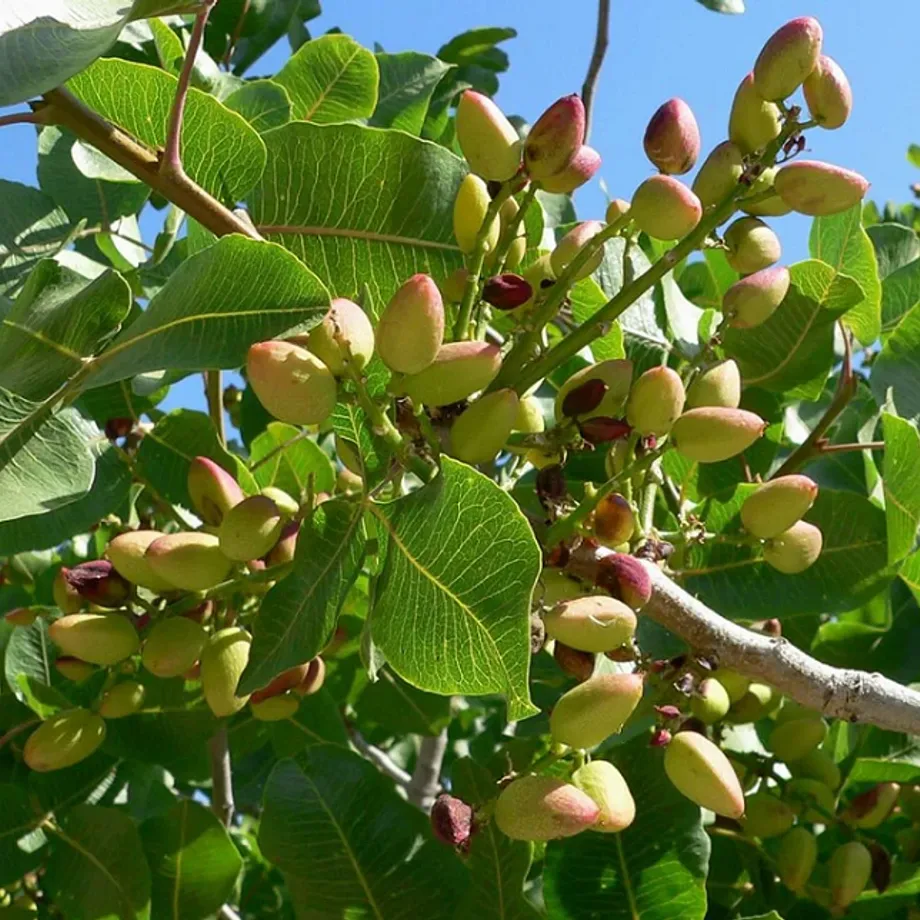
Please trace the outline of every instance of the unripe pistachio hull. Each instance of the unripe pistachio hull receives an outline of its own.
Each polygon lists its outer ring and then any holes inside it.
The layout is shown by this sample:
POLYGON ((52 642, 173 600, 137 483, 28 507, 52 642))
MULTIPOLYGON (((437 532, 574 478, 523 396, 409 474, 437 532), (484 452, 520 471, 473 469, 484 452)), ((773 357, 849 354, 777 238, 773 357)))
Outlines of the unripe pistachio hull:
POLYGON ((284 518, 276 503, 270 498, 264 495, 255 495, 247 498, 226 513, 220 527, 218 534, 221 552, 229 559, 242 562, 260 558, 268 553, 276 544, 283 528, 284 518))
POLYGON ((761 437, 767 425, 759 416, 745 410, 714 407, 704 407, 687 411, 674 424, 671 435, 679 452, 690 459, 702 463, 710 463, 725 460, 742 453, 761 437))
POLYGON ((680 175, 692 170, 699 155, 701 142, 699 128, 695 117, 689 105, 681 98, 673 98, 662 105, 653 115, 646 129, 643 142, 646 155, 661 173, 673 175, 680 175))
POLYGON ((218 537, 211 534, 195 532, 168 534, 152 542, 146 551, 146 557, 157 576, 186 591, 203 591, 215 586, 227 578, 233 563, 221 551, 218 537))
POLYGON ((145 556, 147 549, 152 542, 164 535, 157 531, 145 530, 127 532, 117 536, 110 541, 106 549, 106 556, 111 562, 118 573, 132 583, 158 593, 173 590, 173 585, 155 574, 145 556))
POLYGON ((105 722, 100 716, 85 709, 75 709, 58 713, 46 720, 26 741, 23 752, 25 763, 35 772, 49 772, 72 766, 87 758, 98 749, 105 737, 105 722))
POLYGON ((573 94, 561 98, 548 108, 533 125, 526 139, 524 151, 524 164, 531 178, 540 181, 553 176, 565 168, 584 143, 586 119, 583 102, 578 95, 573 94))
POLYGON ((542 407, 538 399, 533 396, 524 396, 520 401, 513 428, 514 431, 531 434, 540 433, 545 430, 545 422, 542 407))
POLYGON ((806 778, 794 778, 787 783, 783 793, 786 800, 797 816, 807 823, 827 823, 835 812, 835 797, 833 791, 818 780, 806 778))
POLYGON ((808 477, 800 474, 791 474, 766 482, 743 502, 740 514, 743 525, 752 534, 761 539, 769 539, 777 536, 788 529, 801 519, 813 505, 818 493, 818 485, 808 477))
POLYGON ((621 495, 615 493, 605 496, 596 506, 593 517, 593 532, 595 537, 600 544, 611 548, 620 546, 630 540, 636 529, 635 515, 629 502, 621 495))
POLYGON ((739 280, 728 289, 723 298, 722 310, 730 325, 736 328, 750 328, 755 327, 766 321, 783 301, 790 287, 790 275, 786 266, 771 266, 739 280))
POLYGON ((796 160, 782 167, 776 176, 775 185, 777 193, 788 206, 799 213, 811 216, 828 216, 847 210, 862 201, 869 188, 869 182, 856 172, 818 161, 796 160))
MULTIPOLYGON (((599 221, 586 221, 577 225, 564 236, 555 247, 550 256, 550 265, 554 274, 559 277, 562 273, 593 237, 597 236, 604 228, 604 224, 599 221)), ((577 272, 574 279, 576 281, 590 276, 600 265, 604 251, 603 246, 599 246, 590 258, 577 272)))
POLYGON ((236 695, 236 689, 249 658, 251 638, 247 630, 237 627, 230 627, 215 633, 205 647, 201 655, 201 681, 205 699, 213 714, 219 718, 229 716, 240 710, 248 702, 249 696, 240 697, 236 695))
POLYGON ((599 806, 600 812, 591 830, 606 833, 614 833, 622 831, 634 821, 636 811, 635 803, 625 779, 617 768, 607 761, 595 760, 578 768, 572 776, 572 783, 591 798, 599 806))
POLYGON ((601 595, 591 595, 561 602, 552 608, 544 617, 547 635, 577 650, 595 653, 605 652, 619 647, 631 640, 636 630, 637 620, 633 611, 623 602, 601 595))
MULTIPOLYGON (((461 251, 467 254, 473 253, 477 246, 477 240, 486 217, 491 201, 486 184, 481 178, 471 173, 462 180, 454 203, 453 216, 453 224, 454 234, 461 251)), ((497 245, 500 232, 500 223, 497 214, 486 230, 482 244, 486 252, 491 252, 497 245)))
POLYGON ((817 20, 811 17, 800 17, 786 23, 778 29, 764 45, 754 65, 754 85, 759 95, 765 100, 774 101, 782 100, 794 93, 816 67, 821 51, 823 32, 817 20))
POLYGON ((735 772, 724 753, 712 742, 696 732, 684 731, 675 735, 665 750, 664 765, 668 777, 681 794, 697 804, 723 816, 736 819, 741 817, 745 809, 744 795, 735 772))
POLYGON ((442 406, 463 400, 489 385, 498 373, 501 365, 501 350, 493 345, 477 341, 449 343, 440 348, 434 362, 419 373, 405 378, 404 383, 405 392, 414 402, 434 406, 442 406))
POLYGON ((744 831, 748 836, 766 839, 786 834, 794 825, 796 813, 789 805, 768 791, 759 791, 747 799, 745 804, 744 831))
POLYGON ((703 208, 709 208, 721 202, 736 189, 744 171, 743 153, 732 141, 725 141, 715 147, 704 162, 693 182, 692 189, 699 199, 703 208))
POLYGON ((445 317, 441 294, 434 282, 428 275, 417 274, 403 283, 382 313, 377 328, 377 347, 380 357, 391 370, 405 374, 417 374, 433 363, 443 342, 445 317))
POLYGON ((572 836, 594 825, 600 814, 600 808, 588 795, 573 785, 552 777, 529 775, 515 780, 504 789, 496 802, 493 818, 500 831, 512 839, 538 841, 543 841, 572 836))
POLYGON ((461 95, 456 114, 456 136, 462 152, 474 173, 486 180, 504 181, 514 176, 520 166, 522 153, 522 143, 515 129, 498 107, 489 97, 472 90, 468 90, 461 95))
POLYGON ((557 703, 550 716, 550 729, 553 740, 577 748, 592 748, 611 735, 619 732, 634 710, 642 696, 643 684, 641 676, 637 674, 606 674, 595 676, 564 694, 557 703))
POLYGON ((770 540, 764 547, 764 560, 779 572, 792 575, 801 573, 815 563, 820 555, 823 544, 823 537, 819 527, 804 521, 799 521, 788 529, 770 540))
POLYGON ((782 251, 779 239, 766 223, 755 217, 742 217, 733 222, 724 233, 724 241, 727 247, 726 258, 730 266, 742 274, 751 274, 770 267, 779 260, 782 251))
POLYGON ((49 638, 66 654, 96 665, 111 666, 133 655, 138 649, 140 642, 137 632, 129 619, 121 614, 104 614, 86 613, 65 616, 53 622, 49 628, 49 638))
POLYGON ((726 359, 702 371, 693 381, 687 391, 686 404, 688 409, 710 406, 730 408, 739 408, 742 387, 740 371, 736 362, 731 359, 726 359))
POLYGON ((293 692, 287 692, 271 697, 260 702, 250 702, 250 709, 254 718, 260 721, 281 721, 291 718, 297 711, 301 702, 293 692))
POLYGON ((663 366, 651 368, 641 375, 631 389, 627 406, 627 422, 643 436, 654 435, 659 437, 668 434, 683 410, 686 396, 680 376, 671 368, 663 366))
POLYGON ((630 213, 639 228, 654 238, 662 240, 677 240, 691 232, 698 224, 702 215, 702 205, 696 195, 678 180, 670 176, 658 175, 645 180, 636 190, 633 196, 630 213))
POLYGON ((358 304, 344 298, 334 298, 323 321, 313 328, 306 338, 306 346, 335 376, 341 376, 345 371, 347 358, 356 370, 361 370, 368 364, 374 353, 374 331, 370 319, 358 304))
MULTIPOLYGON (((204 523, 213 526, 219 525, 225 513, 245 497, 243 492, 236 480, 230 473, 208 457, 196 456, 190 461, 187 482, 188 491, 194 508, 204 523)), ((139 531, 135 534, 146 534, 152 531, 139 531)), ((125 577, 135 581, 128 574, 121 572, 125 577)), ((118 540, 128 536, 123 534, 118 540)))
POLYGON ((337 399, 337 385, 334 375, 321 360, 302 347, 289 342, 271 341, 253 344, 247 354, 247 377, 259 400, 268 412, 281 421, 296 425, 319 424, 331 415, 337 399))
POLYGON ((481 397, 467 408, 455 421, 450 433, 450 448, 454 456, 469 464, 485 463, 495 458, 501 450, 512 431, 518 413, 519 398, 513 389, 502 389, 481 397))
POLYGON ((871 875, 872 865, 872 857, 868 848, 856 840, 840 845, 833 853, 829 861, 828 878, 832 906, 838 909, 846 908, 860 895, 868 883, 871 875))
POLYGON ((808 778, 819 780, 834 791, 839 787, 842 780, 842 775, 840 769, 830 756, 820 749, 815 749, 800 759, 787 762, 787 766, 792 776, 808 778))
POLYGON ((798 892, 804 889, 814 869, 817 858, 817 840, 810 831, 802 827, 798 827, 789 831, 780 842, 776 858, 777 871, 782 882, 792 891, 798 892))
POLYGON ((735 95, 731 109, 729 125, 729 139, 746 155, 762 149, 779 136, 782 129, 782 116, 778 107, 772 102, 765 101, 756 90, 754 83, 754 73, 749 73, 742 81, 735 95))
POLYGON ((848 120, 852 108, 853 100, 851 87, 844 71, 832 58, 821 54, 814 69, 804 82, 803 89, 808 107, 813 119, 826 129, 838 129, 848 120))
POLYGON ((590 180, 601 166, 601 156, 597 151, 586 145, 582 145, 569 162, 561 171, 542 180, 542 186, 545 191, 557 194, 570 194, 590 180))
POLYGON ((707 678, 699 683, 697 695, 691 697, 690 704, 691 710, 694 716, 706 724, 712 724, 721 720, 727 715, 732 703, 724 686, 716 678, 707 678))
POLYGON ((142 652, 142 662, 147 671, 161 678, 172 678, 181 676, 191 669, 199 659, 207 641, 207 634, 200 624, 186 617, 178 616, 158 621, 151 630, 144 644, 142 652))
POLYGON ((820 717, 796 719, 776 724, 769 737, 767 746, 779 759, 786 762, 800 760, 819 746, 827 736, 827 725, 820 717))
POLYGON ((126 717, 134 714, 142 707, 146 693, 145 687, 137 681, 124 681, 105 691, 99 707, 99 714, 105 719, 114 719, 126 717))

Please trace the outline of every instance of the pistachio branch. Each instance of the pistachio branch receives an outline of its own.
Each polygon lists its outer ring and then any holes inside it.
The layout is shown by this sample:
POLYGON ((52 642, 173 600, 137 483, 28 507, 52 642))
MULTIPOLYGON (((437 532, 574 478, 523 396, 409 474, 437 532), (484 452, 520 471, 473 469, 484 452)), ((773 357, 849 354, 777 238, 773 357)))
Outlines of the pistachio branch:
POLYGON ((385 775, 393 779, 396 784, 407 788, 412 781, 412 776, 400 767, 382 750, 366 741, 360 733, 355 730, 350 730, 350 739, 352 744, 360 754, 372 763, 385 775))
POLYGON ((46 117, 39 111, 16 113, 0 116, 0 127, 24 124, 42 125, 47 123, 46 117))
POLYGON ((609 43, 610 0, 599 0, 597 22, 594 46, 581 92, 581 96, 585 111, 585 139, 590 135, 594 97, 600 73, 609 43))
MULTIPOLYGON (((643 562, 652 582, 652 596, 641 612, 668 629, 700 653, 713 656, 720 664, 767 683, 804 706, 845 721, 869 723, 886 730, 910 734, 920 734, 920 694, 876 673, 832 667, 813 658, 786 640, 755 632, 725 618, 688 593, 652 563, 643 562)), ((573 552, 569 565, 571 571, 592 580, 601 559, 610 554, 610 550, 583 544, 573 552)))
POLYGON ((441 787, 440 778, 441 769, 448 742, 447 730, 445 727, 437 736, 426 736, 422 738, 414 770, 407 787, 408 800, 426 812, 430 811, 432 804, 441 787))

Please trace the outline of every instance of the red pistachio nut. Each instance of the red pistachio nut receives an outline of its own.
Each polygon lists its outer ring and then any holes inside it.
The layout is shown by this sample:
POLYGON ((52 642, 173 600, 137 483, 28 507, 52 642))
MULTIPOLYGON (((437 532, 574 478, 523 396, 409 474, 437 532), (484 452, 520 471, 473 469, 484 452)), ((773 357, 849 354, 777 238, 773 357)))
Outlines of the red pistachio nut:
POLYGON ((602 162, 600 154, 592 148, 583 144, 564 168, 553 175, 545 178, 541 182, 543 190, 551 193, 562 194, 570 194, 590 180, 598 171, 602 162))
POLYGON ((684 174, 693 168, 700 153, 700 133, 696 119, 689 105, 681 98, 674 98, 664 103, 654 114, 648 124, 644 137, 644 150, 649 159, 662 173, 676 175, 684 174))
POLYGON ((628 437, 632 430, 631 426, 623 419, 601 416, 597 416, 582 421, 579 426, 582 437, 591 444, 600 444, 628 437))
POLYGON ((790 96, 800 86, 816 67, 822 46, 823 31, 818 21, 812 17, 800 17, 787 22, 776 31, 764 45, 754 65, 754 84, 758 93, 763 99, 776 102, 790 96))
POLYGON ((803 85, 804 96, 813 119, 826 129, 837 129, 846 122, 852 109, 853 99, 850 84, 842 68, 830 57, 821 54, 813 71, 806 79, 803 85))
POLYGON ((393 371, 406 374, 417 374, 433 363, 443 342, 445 319, 441 293, 431 277, 420 272, 404 282, 392 297, 381 315, 377 328, 377 351, 384 363, 393 371))
POLYGON ((584 143, 586 120, 584 105, 579 95, 573 94, 560 98, 544 112, 532 127, 525 142, 524 161, 528 173, 532 179, 541 181, 558 173, 565 168, 584 143))
POLYGON ((474 831, 474 815, 472 807, 458 797, 443 793, 436 798, 432 808, 430 816, 432 832, 439 841, 448 845, 462 849, 466 848, 474 831))
POLYGON ((122 606, 131 594, 131 587, 127 580, 120 575, 109 560, 93 560, 78 565, 66 570, 64 577, 68 585, 85 600, 100 607, 115 608, 122 606))
POLYGON ((641 610, 651 597, 651 581, 645 567, 636 559, 623 553, 614 553, 603 557, 598 564, 595 580, 595 585, 614 597, 623 601, 636 611, 641 610))
POLYGON ((533 289, 530 283, 522 277, 513 273, 505 273, 490 278, 485 281, 483 288, 482 299, 497 309, 504 310, 513 310, 527 302, 533 295, 533 289))

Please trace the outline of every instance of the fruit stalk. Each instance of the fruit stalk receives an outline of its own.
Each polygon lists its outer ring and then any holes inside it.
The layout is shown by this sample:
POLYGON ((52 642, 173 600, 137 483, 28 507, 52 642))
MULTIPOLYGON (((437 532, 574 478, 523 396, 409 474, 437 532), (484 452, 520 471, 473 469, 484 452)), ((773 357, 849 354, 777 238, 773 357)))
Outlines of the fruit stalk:
POLYGON ((508 253, 512 243, 516 237, 519 229, 523 223, 527 212, 535 199, 537 191, 540 187, 539 182, 531 182, 521 198, 517 212, 509 222, 502 234, 493 255, 494 261, 494 274, 500 274, 504 271, 508 253))

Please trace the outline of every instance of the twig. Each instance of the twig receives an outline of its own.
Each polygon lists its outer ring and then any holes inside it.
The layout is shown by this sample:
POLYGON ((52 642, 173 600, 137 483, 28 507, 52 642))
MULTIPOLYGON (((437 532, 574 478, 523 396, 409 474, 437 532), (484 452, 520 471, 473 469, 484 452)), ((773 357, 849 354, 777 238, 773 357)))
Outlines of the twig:
POLYGON ((232 773, 226 725, 223 725, 209 741, 212 781, 211 804, 212 809, 220 821, 228 828, 231 824, 235 809, 232 782, 232 773))
POLYGON ((412 776, 396 764, 392 760, 386 753, 368 742, 356 731, 352 730, 349 735, 352 744, 360 754, 372 763, 385 775, 391 778, 400 786, 408 787, 412 780, 412 776))
POLYGON ((221 370, 207 370, 204 375, 205 379, 205 391, 209 414, 217 432, 221 444, 226 443, 226 433, 222 401, 222 395, 221 370))
POLYGON ((860 443, 855 442, 853 443, 831 444, 823 440, 817 445, 819 454, 841 453, 868 450, 882 450, 886 446, 884 441, 875 441, 860 443))
POLYGON ((22 124, 42 125, 48 122, 39 110, 35 112, 14 113, 0 117, 0 127, 22 124))
POLYGON ((594 47, 581 93, 586 118, 585 133, 586 140, 590 133, 593 105, 597 83, 609 43, 609 30, 610 0, 598 0, 598 10, 596 34, 594 47))
MULTIPOLYGON (((655 565, 645 562, 653 588, 651 598, 641 612, 668 629, 699 652, 717 657, 719 663, 767 683, 804 706, 846 721, 869 723, 886 730, 910 734, 920 734, 920 694, 876 673, 832 667, 816 660, 784 639, 771 637, 747 629, 724 618, 678 586, 655 565)), ((569 570, 590 579, 600 560, 611 553, 608 549, 584 546, 574 551, 569 570)))
POLYGON ((251 0, 244 0, 239 18, 235 26, 232 34, 229 40, 227 49, 222 59, 223 66, 229 71, 230 69, 230 63, 236 46, 241 36, 245 21, 251 5, 251 0))
POLYGON ((8 742, 21 733, 40 723, 41 719, 34 719, 19 724, 15 726, 0 737, 0 750, 8 742))
POLYGON ((407 794, 409 801, 428 813, 441 787, 440 778, 441 769, 448 742, 447 730, 445 727, 437 736, 426 736, 422 738, 416 763, 412 776, 407 788, 407 794))
POLYGON ((217 0, 203 0, 201 11, 197 14, 178 81, 177 89, 169 119, 166 143, 160 165, 160 171, 166 175, 184 176, 180 149, 182 125, 194 64, 202 43, 205 27, 211 11, 217 0))

